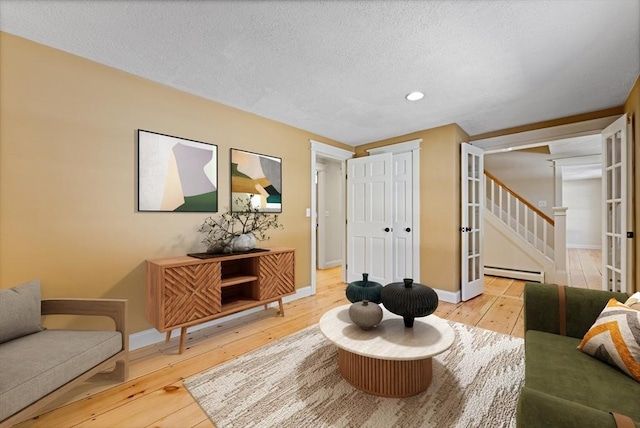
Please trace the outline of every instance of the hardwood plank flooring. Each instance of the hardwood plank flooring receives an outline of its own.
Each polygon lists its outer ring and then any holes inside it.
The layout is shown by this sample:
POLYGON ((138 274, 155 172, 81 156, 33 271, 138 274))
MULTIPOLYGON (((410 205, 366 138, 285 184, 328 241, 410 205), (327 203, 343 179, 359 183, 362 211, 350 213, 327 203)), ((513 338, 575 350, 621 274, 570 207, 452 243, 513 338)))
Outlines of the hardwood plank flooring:
MULTIPOLYGON (((208 428, 214 425, 182 385, 181 380, 317 323, 322 314, 334 307, 348 303, 345 297, 345 284, 340 281, 340 267, 318 271, 317 294, 285 304, 285 317, 277 316, 276 308, 272 308, 188 334, 185 353, 178 355, 178 338, 131 352, 130 378, 126 383, 88 382, 72 391, 51 406, 47 413, 18 425, 18 427, 189 427, 208 428)), ((522 295, 524 281, 485 276, 485 293, 472 300, 455 304, 441 302, 435 314, 443 318, 523 338, 522 295)))
POLYGON ((569 285, 575 287, 593 289, 602 289, 602 254, 601 250, 594 249, 568 248, 567 270, 569 274, 569 285))

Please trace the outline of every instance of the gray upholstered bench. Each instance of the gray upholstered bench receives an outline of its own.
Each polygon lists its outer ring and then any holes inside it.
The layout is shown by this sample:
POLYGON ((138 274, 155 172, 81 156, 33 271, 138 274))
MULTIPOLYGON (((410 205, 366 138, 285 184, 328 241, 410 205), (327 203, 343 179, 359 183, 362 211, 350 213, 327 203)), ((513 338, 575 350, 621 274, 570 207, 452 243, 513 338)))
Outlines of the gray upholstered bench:
POLYGON ((0 426, 9 426, 36 415, 49 403, 67 391, 90 377, 97 375, 116 380, 125 381, 128 375, 128 337, 126 333, 126 300, 98 299, 60 299, 40 300, 40 285, 37 280, 0 292, 0 426), (115 331, 41 329, 40 316, 53 314, 107 316, 115 321, 115 331), (101 372, 115 366, 115 370, 105 373, 101 372))

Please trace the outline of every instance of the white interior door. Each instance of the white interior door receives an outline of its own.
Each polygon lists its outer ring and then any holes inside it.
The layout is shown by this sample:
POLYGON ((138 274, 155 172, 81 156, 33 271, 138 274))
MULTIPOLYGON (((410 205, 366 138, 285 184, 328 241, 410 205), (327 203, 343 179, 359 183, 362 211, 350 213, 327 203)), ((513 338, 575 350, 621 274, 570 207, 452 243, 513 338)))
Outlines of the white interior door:
POLYGON ((627 292, 627 196, 627 125, 627 116, 623 115, 609 126, 602 132, 603 150, 602 149, 603 163, 602 181, 603 229, 602 258, 603 262, 602 283, 602 288, 606 290, 627 292))
POLYGON ((371 281, 379 282, 383 285, 393 282, 392 265, 393 254, 392 249, 393 240, 392 203, 392 154, 386 153, 347 160, 347 282, 362 280, 362 273, 368 273, 371 281))
POLYGON ((393 282, 400 282, 405 278, 413 278, 414 274, 413 263, 413 175, 413 156, 412 152, 406 152, 393 155, 393 215, 393 282))
POLYGON ((461 282, 461 299, 465 301, 482 294, 484 289, 484 279, 482 249, 483 245, 483 223, 482 212, 484 197, 484 182, 483 150, 463 142, 461 160, 461 282))

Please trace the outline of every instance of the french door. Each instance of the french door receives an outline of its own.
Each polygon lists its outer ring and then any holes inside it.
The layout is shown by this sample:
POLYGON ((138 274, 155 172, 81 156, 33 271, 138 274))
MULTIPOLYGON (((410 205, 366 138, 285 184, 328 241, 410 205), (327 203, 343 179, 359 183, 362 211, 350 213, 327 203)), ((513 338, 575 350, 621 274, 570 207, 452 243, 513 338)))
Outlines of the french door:
POLYGON ((602 133, 602 150, 603 160, 602 183, 603 230, 602 243, 603 255, 602 289, 623 292, 628 291, 627 282, 627 267, 628 247, 630 240, 627 240, 628 188, 627 116, 623 115, 605 129, 602 133))
POLYGON ((460 229, 461 235, 461 299, 465 301, 482 294, 484 290, 484 278, 482 248, 483 244, 483 218, 482 214, 484 193, 484 178, 483 149, 464 143, 462 144, 461 165, 461 225, 460 229))

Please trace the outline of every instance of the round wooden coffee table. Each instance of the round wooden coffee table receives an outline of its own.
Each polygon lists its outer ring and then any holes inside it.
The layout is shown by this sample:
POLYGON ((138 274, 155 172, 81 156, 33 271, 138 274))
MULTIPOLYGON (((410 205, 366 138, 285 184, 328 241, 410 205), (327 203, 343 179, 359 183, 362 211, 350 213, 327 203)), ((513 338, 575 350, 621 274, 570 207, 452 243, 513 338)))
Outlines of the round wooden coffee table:
POLYGON ((381 305, 383 312, 383 319, 380 324, 371 330, 365 331, 351 322, 348 312, 350 304, 331 309, 320 318, 319 326, 324 336, 338 347, 338 359, 339 369, 343 377, 353 386, 368 393, 388 397, 405 397, 415 395, 427 389, 432 379, 432 357, 445 351, 453 344, 455 333, 446 321, 434 315, 415 319, 413 328, 406 328, 402 317, 396 315, 388 311, 381 305))

